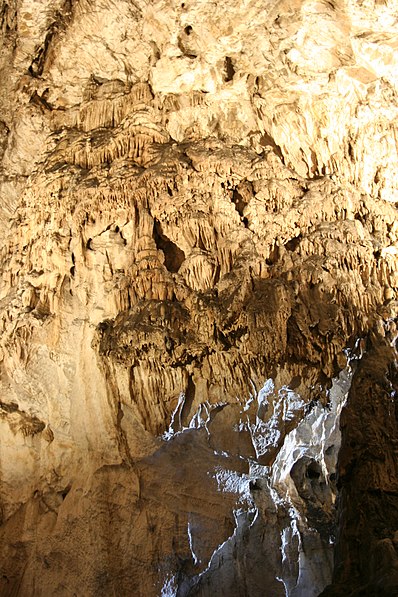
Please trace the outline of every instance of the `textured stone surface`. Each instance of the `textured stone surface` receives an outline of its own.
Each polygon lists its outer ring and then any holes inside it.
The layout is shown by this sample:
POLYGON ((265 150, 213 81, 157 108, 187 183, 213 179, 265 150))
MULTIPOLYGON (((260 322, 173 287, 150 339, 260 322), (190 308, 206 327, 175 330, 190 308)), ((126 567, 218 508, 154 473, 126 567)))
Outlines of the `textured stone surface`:
POLYGON ((398 591, 398 554, 396 550, 397 542, 398 510, 397 447, 397 421, 396 402, 398 387, 396 342, 397 338, 395 324, 386 336, 372 335, 368 341, 367 352, 355 372, 346 407, 341 421, 342 433, 342 443, 338 464, 340 513, 335 572, 334 576, 335 586, 325 591, 324 595, 339 595, 351 591, 359 595, 392 595, 398 591))
POLYGON ((394 2, 256 2, 84 0, 0 1, 1 37, 0 74, 0 240, 0 434, 0 595, 202 595, 318 595, 332 580, 334 537, 338 539, 331 591, 396 590, 395 447, 396 421, 388 415, 396 397, 391 369, 396 314, 398 161, 396 140, 398 11, 394 2), (343 448, 335 469, 340 443, 339 416, 354 376, 343 421, 343 448), (363 497, 362 519, 375 518, 375 528, 359 521, 351 506, 363 497), (367 577, 363 571, 368 559, 373 562, 367 577))

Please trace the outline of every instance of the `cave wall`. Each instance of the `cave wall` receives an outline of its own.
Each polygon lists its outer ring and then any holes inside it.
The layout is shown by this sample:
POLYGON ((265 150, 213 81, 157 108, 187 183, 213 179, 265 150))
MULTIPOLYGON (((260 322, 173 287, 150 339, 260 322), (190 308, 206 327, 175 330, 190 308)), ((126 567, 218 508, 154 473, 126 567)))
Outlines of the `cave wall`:
POLYGON ((394 2, 357 1, 201 2, 102 0, 1 0, 0 157, 0 330, 0 596, 60 595, 215 596, 354 594, 357 590, 392 591, 396 589, 396 388, 397 238, 397 59, 398 11, 394 2))

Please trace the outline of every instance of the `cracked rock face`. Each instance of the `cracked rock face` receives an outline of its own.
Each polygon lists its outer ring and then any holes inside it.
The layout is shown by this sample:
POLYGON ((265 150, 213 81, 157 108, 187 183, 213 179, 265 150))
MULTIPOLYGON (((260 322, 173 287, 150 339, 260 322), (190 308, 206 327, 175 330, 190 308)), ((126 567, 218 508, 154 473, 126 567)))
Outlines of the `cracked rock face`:
POLYGON ((248 0, 211 1, 0 0, 1 45, 0 86, 0 596, 136 595, 140 597, 291 596, 395 594, 398 589, 398 520, 396 327, 398 272, 397 40, 398 11, 394 0, 284 1, 271 3, 248 0))

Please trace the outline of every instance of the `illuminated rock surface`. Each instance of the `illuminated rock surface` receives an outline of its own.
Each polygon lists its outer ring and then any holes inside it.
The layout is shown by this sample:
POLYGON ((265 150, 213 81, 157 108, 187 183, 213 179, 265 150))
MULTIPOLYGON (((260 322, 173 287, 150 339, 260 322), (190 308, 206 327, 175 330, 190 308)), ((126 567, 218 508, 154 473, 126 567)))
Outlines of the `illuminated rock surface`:
POLYGON ((395 1, 245 1, 3 0, 0 4, 2 39, 0 74, 0 237, 1 241, 0 348, 0 596, 257 596, 391 595, 398 591, 398 518, 396 333, 398 156, 397 152, 398 10, 395 1))

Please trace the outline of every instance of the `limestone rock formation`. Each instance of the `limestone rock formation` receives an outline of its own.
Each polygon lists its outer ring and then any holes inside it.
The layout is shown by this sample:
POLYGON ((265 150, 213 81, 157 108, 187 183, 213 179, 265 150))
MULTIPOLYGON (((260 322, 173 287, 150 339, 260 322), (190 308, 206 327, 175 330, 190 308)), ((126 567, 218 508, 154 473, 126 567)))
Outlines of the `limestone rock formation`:
POLYGON ((398 383, 396 353, 391 346, 391 339, 396 344, 397 336, 394 328, 394 335, 387 340, 370 334, 367 350, 354 375, 346 408, 341 422, 342 432, 342 443, 338 466, 340 511, 338 548, 336 554, 334 581, 335 585, 325 591, 324 595, 339 595, 345 592, 367 595, 391 595, 396 593, 398 584, 397 533, 394 529, 398 526, 397 513, 398 498, 397 483, 397 423, 396 402, 398 383))
POLYGON ((0 108, 0 270, 0 596, 240 596, 391 595, 398 591, 397 395, 396 348, 398 222, 397 69, 398 11, 395 0, 202 1, 184 0, 1 0, 0 108))

